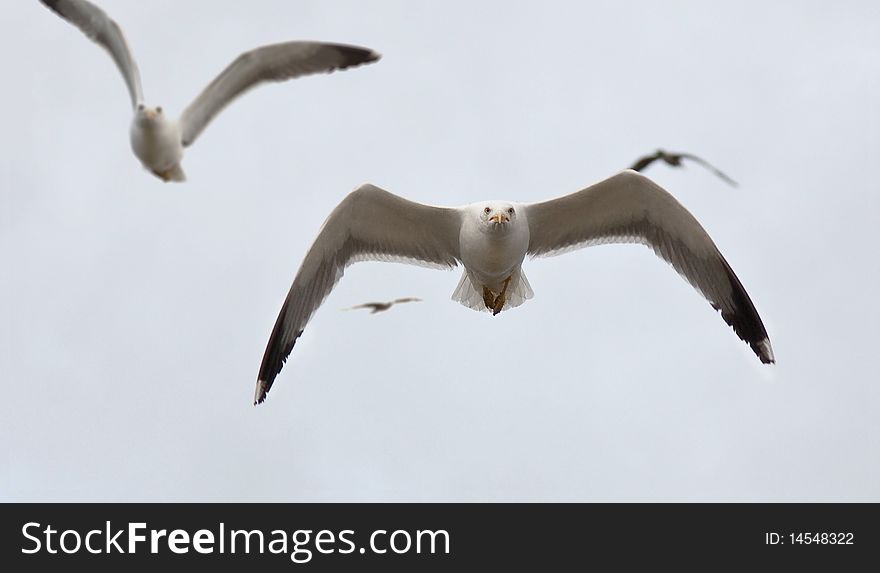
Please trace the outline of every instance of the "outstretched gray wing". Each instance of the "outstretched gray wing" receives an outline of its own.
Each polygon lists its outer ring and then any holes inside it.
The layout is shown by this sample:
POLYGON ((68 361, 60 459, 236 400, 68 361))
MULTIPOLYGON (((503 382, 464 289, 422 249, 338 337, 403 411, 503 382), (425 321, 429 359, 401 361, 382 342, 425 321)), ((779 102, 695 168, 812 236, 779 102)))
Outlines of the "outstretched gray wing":
POLYGON ((41 0, 41 2, 60 16, 81 30, 85 35, 108 51, 122 74, 128 88, 133 109, 143 100, 143 96, 140 78, 138 69, 119 25, 113 20, 100 8, 85 0, 41 0))
POLYGON ((264 401, 273 382, 309 320, 343 275, 345 267, 355 262, 366 260, 397 261, 442 268, 456 267, 459 257, 460 212, 455 209, 429 206, 406 200, 367 183, 353 192, 337 206, 326 220, 297 273, 271 334, 259 372, 254 399, 255 404, 264 401))
POLYGON ((628 169, 581 191, 553 200, 525 205, 530 232, 529 253, 535 256, 550 256, 589 245, 607 243, 643 243, 667 262, 708 300, 741 339, 746 341, 763 363, 774 363, 775 359, 765 328, 753 304, 738 278, 706 232, 693 216, 671 195, 646 177, 628 169))
POLYGON ((180 122, 183 146, 190 146, 207 125, 222 109, 242 93, 263 82, 287 80, 310 74, 332 71, 377 61, 381 56, 369 49, 355 46, 315 42, 294 41, 265 46, 243 53, 212 81, 181 115, 180 122))

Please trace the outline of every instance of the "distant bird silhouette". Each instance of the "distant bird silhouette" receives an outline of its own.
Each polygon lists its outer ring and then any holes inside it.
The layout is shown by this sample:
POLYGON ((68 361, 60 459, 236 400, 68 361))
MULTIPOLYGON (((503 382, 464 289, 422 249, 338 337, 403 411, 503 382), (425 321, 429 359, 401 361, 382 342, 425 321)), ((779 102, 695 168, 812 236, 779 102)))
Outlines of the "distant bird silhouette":
POLYGON ((683 159, 692 160, 702 165, 732 186, 736 187, 738 185, 735 181, 718 169, 706 161, 694 155, 686 153, 673 153, 658 149, 654 154, 645 156, 637 160, 629 169, 640 172, 656 161, 661 160, 674 167, 681 167, 683 159))
POLYGON ((402 303, 413 302, 420 302, 421 299, 413 297, 406 297, 387 302, 371 302, 358 305, 342 310, 371 309, 371 314, 373 314, 389 310, 393 305, 402 303))

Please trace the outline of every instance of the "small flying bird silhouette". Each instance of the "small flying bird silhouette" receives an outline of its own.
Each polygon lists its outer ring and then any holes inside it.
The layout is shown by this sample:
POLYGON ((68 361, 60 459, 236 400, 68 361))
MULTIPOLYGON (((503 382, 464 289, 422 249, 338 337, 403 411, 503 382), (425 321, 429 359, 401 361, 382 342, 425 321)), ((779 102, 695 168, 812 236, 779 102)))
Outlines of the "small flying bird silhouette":
POLYGON ((692 160, 702 165, 732 186, 736 187, 738 184, 732 179, 724 173, 703 159, 692 154, 686 153, 672 153, 659 149, 653 154, 645 156, 637 160, 630 168, 635 171, 641 172, 647 167, 656 161, 661 160, 673 167, 681 167, 683 159, 692 160))
POLYGON ((393 305, 398 304, 412 302, 421 302, 422 299, 414 297, 407 297, 403 298, 399 298, 395 300, 387 302, 371 302, 358 305, 341 310, 372 309, 370 314, 374 314, 389 310, 393 305))

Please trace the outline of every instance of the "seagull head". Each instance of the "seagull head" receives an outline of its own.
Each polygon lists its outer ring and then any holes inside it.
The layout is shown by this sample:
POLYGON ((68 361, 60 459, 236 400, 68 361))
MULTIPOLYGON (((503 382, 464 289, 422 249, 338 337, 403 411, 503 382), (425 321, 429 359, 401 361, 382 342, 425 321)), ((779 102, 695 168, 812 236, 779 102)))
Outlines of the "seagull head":
POLYGON ((481 205, 480 213, 481 221, 487 228, 494 231, 505 230, 512 224, 516 217, 516 209, 509 203, 494 202, 481 205))
POLYGON ((163 114, 163 110, 161 106, 151 107, 139 102, 136 111, 136 119, 140 122, 154 122, 164 117, 163 114))

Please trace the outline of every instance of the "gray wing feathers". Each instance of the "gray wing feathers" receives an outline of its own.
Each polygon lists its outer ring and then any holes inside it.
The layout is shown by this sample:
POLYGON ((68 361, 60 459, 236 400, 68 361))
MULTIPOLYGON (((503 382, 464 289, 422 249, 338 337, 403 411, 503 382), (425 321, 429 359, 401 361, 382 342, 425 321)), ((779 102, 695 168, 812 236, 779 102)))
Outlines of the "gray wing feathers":
POLYGON ((183 146, 191 145, 212 119, 227 105, 241 94, 260 83, 270 81, 282 81, 310 74, 333 71, 376 61, 380 56, 371 50, 355 46, 314 42, 294 41, 261 47, 242 54, 208 85, 183 113, 180 120, 183 146))
POLYGON ((668 193, 647 178, 633 171, 625 171, 602 182, 570 195, 546 202, 527 205, 526 210, 531 235, 529 253, 535 256, 550 256, 589 245, 607 243, 640 243, 650 247, 657 255, 666 261, 712 304, 715 309, 721 311, 722 317, 766 364, 775 361, 764 326, 751 300, 738 279, 707 233, 692 215, 668 193))
POLYGON ((41 2, 60 16, 81 30, 85 35, 105 49, 111 56, 122 74, 127 86, 133 109, 143 100, 143 96, 139 72, 120 26, 102 10, 86 0, 41 0, 41 2))
POLYGON ((298 271, 272 331, 258 375, 255 403, 262 402, 298 338, 311 317, 343 275, 345 268, 354 262, 364 260, 392 260, 445 268, 455 267, 459 258, 460 215, 457 210, 424 205, 406 200, 371 185, 364 185, 345 198, 328 217, 298 271))

